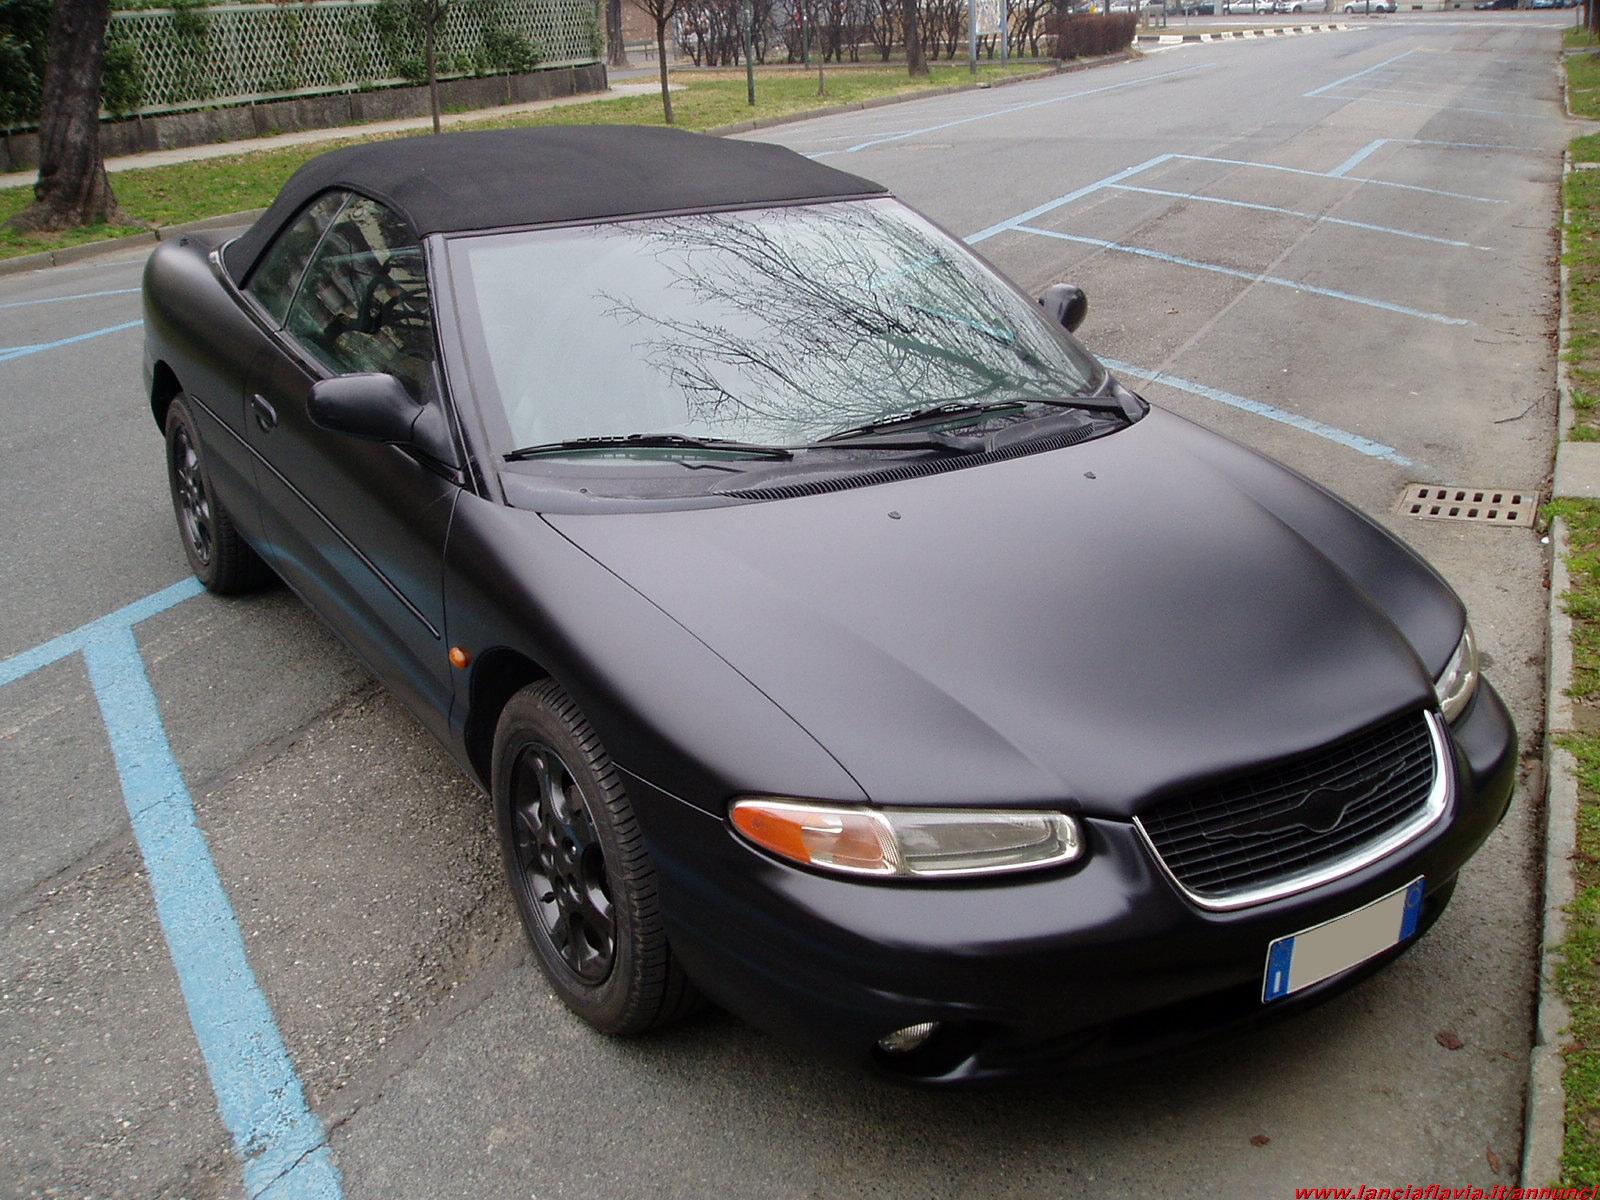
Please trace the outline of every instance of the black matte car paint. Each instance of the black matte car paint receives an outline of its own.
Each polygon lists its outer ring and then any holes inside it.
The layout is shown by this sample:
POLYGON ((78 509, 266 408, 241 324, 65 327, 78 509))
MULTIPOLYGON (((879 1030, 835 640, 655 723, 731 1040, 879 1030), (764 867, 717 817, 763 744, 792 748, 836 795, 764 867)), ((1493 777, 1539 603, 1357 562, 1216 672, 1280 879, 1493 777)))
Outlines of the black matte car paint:
MULTIPOLYGON (((921 1076, 964 1081, 1116 1056, 1300 1007, 1361 977, 1362 967, 1271 1007, 1258 1000, 1266 944, 1426 875, 1434 920, 1463 864, 1506 810, 1512 782, 1516 734, 1488 683, 1452 730, 1457 790, 1445 818, 1401 851, 1317 890, 1232 913, 1205 913, 1181 897, 1140 844, 1128 817, 1174 789, 1308 749, 1405 709, 1433 706, 1432 683, 1459 639, 1464 614, 1453 592, 1404 545, 1325 491, 1245 448, 1159 409, 1124 431, 1077 446, 936 476, 785 501, 587 515, 524 510, 467 392, 447 393, 469 470, 457 477, 400 449, 315 430, 304 410, 315 367, 285 345, 216 266, 207 240, 192 237, 158 247, 146 271, 147 379, 158 416, 165 378, 191 396, 218 494, 249 540, 481 783, 503 683, 551 675, 577 700, 622 770, 657 868, 673 945, 702 989, 747 1018, 865 1059, 876 1039, 896 1026, 937 1017, 957 1031, 921 1076), (874 804, 1007 804, 1058 808, 1082 815, 1089 853, 1072 866, 1027 876, 928 887, 831 879, 776 861, 737 838, 725 817, 730 798, 748 791, 874 804), (261 393, 278 415, 272 430, 256 424, 250 398, 261 393), (469 670, 448 667, 452 644, 471 652, 469 670)), ((450 307, 440 305, 441 341, 453 346, 450 307)))

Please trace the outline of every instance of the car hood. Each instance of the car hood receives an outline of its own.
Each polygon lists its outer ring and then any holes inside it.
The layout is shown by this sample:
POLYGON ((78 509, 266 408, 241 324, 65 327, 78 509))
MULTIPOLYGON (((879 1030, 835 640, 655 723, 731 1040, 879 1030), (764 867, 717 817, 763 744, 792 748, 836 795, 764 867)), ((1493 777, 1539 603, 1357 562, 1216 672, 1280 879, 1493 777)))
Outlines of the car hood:
POLYGON ((1242 767, 1317 746, 1408 708, 1433 703, 1431 680, 1459 636, 1462 610, 1451 591, 1407 548, 1301 477, 1171 414, 1156 410, 1129 429, 1076 447, 909 480, 764 503, 671 512, 545 515, 548 522, 697 636, 804 726, 880 804, 1048 804, 1099 815, 1130 816, 1153 797, 1242 767))

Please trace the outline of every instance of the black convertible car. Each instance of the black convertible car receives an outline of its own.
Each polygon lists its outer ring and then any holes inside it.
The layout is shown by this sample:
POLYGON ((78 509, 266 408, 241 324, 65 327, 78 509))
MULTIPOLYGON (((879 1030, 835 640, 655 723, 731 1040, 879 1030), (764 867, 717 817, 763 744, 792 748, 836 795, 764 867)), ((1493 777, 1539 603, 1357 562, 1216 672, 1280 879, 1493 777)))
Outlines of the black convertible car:
POLYGON ((1102 1063, 1304 1007, 1399 955, 1441 914, 1461 869, 1509 805, 1516 738, 1502 701, 1483 680, 1461 602, 1417 555, 1328 492, 1251 451, 1146 402, 1117 382, 1070 334, 1087 308, 1080 290, 1060 283, 1036 302, 879 186, 772 146, 624 127, 473 133, 342 148, 307 163, 253 228, 222 245, 195 234, 158 248, 145 272, 147 382, 186 556, 208 588, 233 593, 279 576, 321 615, 491 795, 511 885, 539 961, 562 1000, 600 1031, 638 1033, 688 1012, 704 995, 761 1025, 814 1038, 907 1078, 940 1083, 1102 1063))

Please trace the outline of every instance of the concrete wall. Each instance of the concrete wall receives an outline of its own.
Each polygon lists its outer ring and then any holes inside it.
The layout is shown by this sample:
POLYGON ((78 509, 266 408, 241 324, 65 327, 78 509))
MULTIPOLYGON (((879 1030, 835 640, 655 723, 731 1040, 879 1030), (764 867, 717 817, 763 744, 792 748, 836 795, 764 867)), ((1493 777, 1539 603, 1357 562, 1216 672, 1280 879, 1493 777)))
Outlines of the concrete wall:
MULTIPOLYGON (((429 106, 427 87, 404 87, 267 102, 250 105, 103 122, 101 128, 102 152, 110 157, 155 150, 248 139, 275 133, 326 128, 427 114, 429 106)), ((608 86, 603 63, 517 74, 441 82, 441 105, 447 109, 475 109, 603 90, 608 86)), ((35 132, 6 135, 0 145, 0 173, 37 167, 38 140, 35 132)))

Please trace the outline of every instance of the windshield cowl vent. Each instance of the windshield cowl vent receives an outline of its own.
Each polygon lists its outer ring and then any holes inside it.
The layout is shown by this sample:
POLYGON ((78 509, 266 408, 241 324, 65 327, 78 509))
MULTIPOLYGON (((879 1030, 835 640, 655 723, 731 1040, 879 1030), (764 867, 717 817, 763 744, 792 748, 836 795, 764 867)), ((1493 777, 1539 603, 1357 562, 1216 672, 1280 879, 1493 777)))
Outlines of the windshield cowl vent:
MULTIPOLYGON (((791 483, 769 483, 759 486, 717 488, 713 495, 756 501, 785 500, 914 479, 1060 449, 1088 440, 1105 430, 1091 426, 1083 426, 994 449, 951 457, 923 458, 891 466, 798 480, 791 483)), ((848 442, 840 442, 838 448, 848 448, 848 442)))

